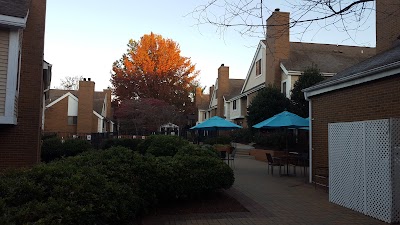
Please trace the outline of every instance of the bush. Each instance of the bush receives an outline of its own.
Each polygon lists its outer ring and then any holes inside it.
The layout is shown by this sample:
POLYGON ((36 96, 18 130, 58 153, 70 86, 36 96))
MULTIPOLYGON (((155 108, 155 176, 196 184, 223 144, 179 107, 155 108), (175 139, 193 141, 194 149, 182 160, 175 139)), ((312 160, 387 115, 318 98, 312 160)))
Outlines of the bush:
POLYGON ((178 149, 176 155, 156 157, 150 154, 145 156, 123 147, 115 147, 105 150, 85 152, 79 155, 36 166, 31 169, 9 172, 0 176, 0 224, 127 224, 136 216, 151 209, 160 201, 165 201, 170 199, 198 197, 205 193, 212 192, 222 188, 228 188, 232 186, 234 178, 232 169, 215 156, 215 152, 192 145, 185 145, 178 149))
POLYGON ((124 138, 122 139, 109 139, 105 140, 102 144, 102 149, 107 149, 113 147, 119 146, 123 147, 136 151, 138 150, 138 145, 143 141, 140 139, 132 139, 124 138))
POLYGON ((274 132, 264 133, 259 133, 256 135, 254 140, 256 144, 266 148, 270 148, 280 150, 284 150, 282 149, 286 148, 286 136, 285 132, 279 131, 272 131, 274 132))
POLYGON ((217 136, 219 137, 214 137, 208 138, 204 140, 204 144, 212 145, 217 144, 229 144, 233 141, 232 140, 229 136, 217 136))
POLYGON ((254 134, 252 130, 248 128, 242 128, 244 129, 239 129, 235 130, 230 133, 230 136, 233 142, 242 143, 249 143, 254 141, 254 134))
POLYGON ((138 147, 142 154, 148 153, 153 155, 156 156, 174 156, 178 151, 178 149, 184 146, 189 145, 188 141, 177 136, 161 135, 151 135, 142 142, 138 147))
POLYGON ((44 140, 43 141, 41 149, 41 160, 47 162, 48 162, 57 158, 61 157, 63 153, 63 148, 62 144, 61 139, 60 139, 56 137, 55 138, 51 138, 44 140))
POLYGON ((89 151, 92 147, 90 143, 89 142, 85 140, 74 139, 66 140, 63 144, 60 138, 50 138, 49 139, 43 140, 43 142, 41 150, 41 157, 42 161, 47 162, 49 162, 56 159, 64 157, 73 156, 77 155, 83 152, 89 151))
POLYGON ((60 224, 122 224, 127 222, 143 208, 143 202, 138 194, 138 185, 135 178, 135 173, 130 173, 141 164, 141 157, 126 149, 120 148, 115 148, 101 152, 92 152, 37 166, 31 170, 18 172, 3 176, 0 182, 0 193, 4 212, 0 221, 11 221, 17 224, 33 223, 38 224, 52 224, 56 221, 60 224))
POLYGON ((191 144, 189 144, 189 145, 181 147, 178 151, 175 156, 195 156, 210 157, 219 158, 219 154, 213 147, 209 145, 201 146, 201 147, 197 145, 191 144))

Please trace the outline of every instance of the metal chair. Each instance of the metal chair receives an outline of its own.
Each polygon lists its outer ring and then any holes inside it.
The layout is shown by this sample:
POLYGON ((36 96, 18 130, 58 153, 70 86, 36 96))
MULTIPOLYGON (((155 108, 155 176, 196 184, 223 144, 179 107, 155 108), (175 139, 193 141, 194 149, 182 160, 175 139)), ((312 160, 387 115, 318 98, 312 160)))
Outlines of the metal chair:
POLYGON ((230 154, 228 158, 228 164, 229 166, 229 161, 233 162, 232 163, 232 167, 234 168, 234 164, 235 156, 237 149, 235 148, 234 147, 230 154))
POLYGON ((273 171, 275 166, 279 166, 279 173, 281 176, 281 169, 282 165, 284 168, 284 164, 281 163, 280 159, 276 157, 271 157, 273 156, 269 153, 266 153, 267 160, 268 166, 268 175, 269 173, 269 169, 271 166, 271 173, 273 177, 273 171))

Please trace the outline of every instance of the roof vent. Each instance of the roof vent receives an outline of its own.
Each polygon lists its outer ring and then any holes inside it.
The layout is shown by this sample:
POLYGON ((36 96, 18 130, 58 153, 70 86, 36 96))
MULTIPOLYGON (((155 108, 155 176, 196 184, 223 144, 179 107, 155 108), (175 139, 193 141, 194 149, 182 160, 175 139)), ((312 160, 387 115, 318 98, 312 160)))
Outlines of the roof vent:
POLYGON ((86 78, 83 78, 83 81, 86 81, 86 78))
POLYGON ((275 12, 279 12, 280 10, 280 8, 276 8, 275 11, 275 12))
POLYGON ((91 81, 91 78, 88 78, 88 81, 91 81))
POLYGON ((221 67, 224 67, 224 64, 221 64, 221 67))

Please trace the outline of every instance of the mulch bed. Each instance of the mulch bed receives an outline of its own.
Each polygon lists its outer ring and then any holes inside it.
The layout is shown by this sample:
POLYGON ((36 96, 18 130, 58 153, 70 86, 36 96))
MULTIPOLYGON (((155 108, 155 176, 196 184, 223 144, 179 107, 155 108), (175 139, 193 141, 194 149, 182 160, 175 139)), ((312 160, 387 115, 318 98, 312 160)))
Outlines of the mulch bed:
POLYGON ((217 213, 240 212, 249 212, 246 208, 234 198, 222 191, 220 191, 209 195, 201 199, 187 200, 182 200, 169 202, 165 204, 160 205, 156 210, 155 215, 179 215, 186 214, 209 213, 217 213))

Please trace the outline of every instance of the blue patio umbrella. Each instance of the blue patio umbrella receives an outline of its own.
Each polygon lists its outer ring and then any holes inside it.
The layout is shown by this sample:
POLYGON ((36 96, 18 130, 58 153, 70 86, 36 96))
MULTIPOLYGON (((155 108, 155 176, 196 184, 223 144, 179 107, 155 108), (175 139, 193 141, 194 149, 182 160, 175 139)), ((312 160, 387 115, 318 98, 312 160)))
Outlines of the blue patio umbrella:
POLYGON ((258 128, 258 129, 262 128, 266 129, 277 128, 298 128, 307 127, 309 126, 309 122, 305 119, 293 113, 291 113, 287 111, 283 111, 282 113, 277 114, 272 117, 265 120, 253 126, 253 128, 258 128))
MULTIPOLYGON (((293 113, 291 113, 287 111, 283 111, 282 113, 277 114, 272 117, 265 120, 255 125, 253 125, 253 128, 264 129, 285 128, 286 132, 286 156, 288 153, 288 147, 287 130, 290 129, 299 128, 303 129, 309 127, 309 121, 293 113)), ((287 173, 288 171, 288 163, 287 165, 287 173)))
POLYGON ((238 129, 242 128, 242 127, 238 125, 224 119, 220 117, 216 116, 215 116, 211 118, 201 123, 200 123, 195 126, 190 128, 190 129, 195 130, 206 130, 211 131, 216 130, 214 131, 223 130, 227 130, 238 129))

